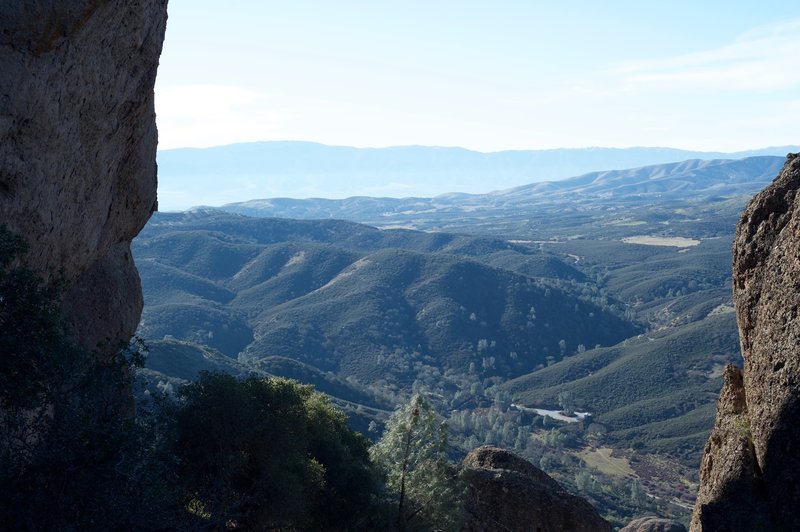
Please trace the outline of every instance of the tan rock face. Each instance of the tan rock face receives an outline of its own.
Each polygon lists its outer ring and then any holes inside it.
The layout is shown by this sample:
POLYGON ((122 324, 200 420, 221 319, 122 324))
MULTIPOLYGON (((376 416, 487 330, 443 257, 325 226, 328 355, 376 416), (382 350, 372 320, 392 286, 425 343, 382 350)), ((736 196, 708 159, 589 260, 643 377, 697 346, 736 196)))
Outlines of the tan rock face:
POLYGON ((528 462, 508 451, 490 446, 483 446, 472 451, 464 460, 468 489, 466 505, 466 518, 462 530, 466 532, 515 531, 558 532, 567 530, 579 532, 600 531, 606 532, 611 530, 610 524, 601 518, 594 508, 585 500, 564 492, 555 480, 528 462))
POLYGON ((733 253, 733 281, 742 352, 745 363, 744 372, 729 367, 718 406, 716 424, 705 450, 701 472, 701 487, 692 521, 692 530, 800 530, 800 427, 796 422, 800 413, 800 321, 797 314, 800 300, 800 158, 790 154, 782 171, 772 184, 754 198, 746 209, 738 226, 733 253))
POLYGON ((691 524, 691 530, 738 530, 737 526, 746 523, 753 527, 757 523, 771 523, 769 512, 765 512, 765 502, 761 489, 762 482, 758 465, 753 449, 742 373, 739 368, 729 364, 725 370, 723 387, 718 405, 715 426, 705 446, 700 472, 701 484, 691 524))
POLYGON ((48 278, 62 271, 70 287, 63 306, 85 346, 107 352, 132 335, 138 323, 142 302, 137 272, 130 257, 129 245, 156 207, 156 151, 157 137, 153 100, 153 88, 166 25, 166 0, 37 0, 0 3, 0 222, 25 238, 31 247, 25 262, 48 278))

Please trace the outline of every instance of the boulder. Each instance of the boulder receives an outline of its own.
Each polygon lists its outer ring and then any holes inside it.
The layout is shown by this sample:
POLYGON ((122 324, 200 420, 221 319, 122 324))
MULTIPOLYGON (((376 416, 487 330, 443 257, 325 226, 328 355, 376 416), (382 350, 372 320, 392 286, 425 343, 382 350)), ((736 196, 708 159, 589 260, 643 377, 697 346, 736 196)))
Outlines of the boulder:
POLYGON ((681 523, 668 519, 649 516, 647 517, 637 518, 621 529, 620 532, 686 532, 686 528, 681 523))
POLYGON ((525 460, 506 450, 484 445, 472 451, 463 462, 468 488, 465 510, 466 516, 462 530, 466 532, 515 531, 555 532, 567 530, 579 532, 610 531, 611 527, 585 499, 566 493, 555 480, 525 460))

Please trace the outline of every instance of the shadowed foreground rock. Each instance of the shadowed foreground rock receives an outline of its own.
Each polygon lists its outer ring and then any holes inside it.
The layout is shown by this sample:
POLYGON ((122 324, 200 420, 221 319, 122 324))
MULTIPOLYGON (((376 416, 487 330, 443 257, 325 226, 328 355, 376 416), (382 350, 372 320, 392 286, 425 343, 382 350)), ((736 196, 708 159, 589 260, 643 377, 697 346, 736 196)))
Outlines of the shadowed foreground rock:
POLYGON ((143 305, 138 275, 129 251, 130 241, 140 231, 156 207, 156 151, 157 137, 153 99, 153 88, 166 25, 166 0, 73 0, 33 0, 21 2, 0 2, 0 222, 29 242, 30 250, 25 259, 29 267, 49 278, 62 271, 68 283, 63 308, 76 338, 86 347, 109 355, 134 333, 143 305))
POLYGON ((772 184, 754 198, 744 212, 738 226, 733 252, 733 285, 742 352, 745 363, 743 372, 732 366, 726 368, 724 385, 718 405, 716 423, 705 449, 701 470, 701 484, 691 526, 692 531, 800 530, 800 427, 797 423, 800 404, 800 321, 798 317, 800 296, 800 157, 790 154, 782 171, 772 184))
POLYGON ((686 532, 686 528, 681 524, 673 520, 654 517, 643 517, 634 520, 619 531, 622 532, 686 532))
POLYGON ((465 523, 462 530, 469 532, 507 531, 532 532, 557 532, 569 530, 579 532, 610 531, 611 527, 586 500, 567 493, 551 477, 528 462, 505 450, 488 446, 483 446, 472 451, 463 461, 468 485, 465 523))

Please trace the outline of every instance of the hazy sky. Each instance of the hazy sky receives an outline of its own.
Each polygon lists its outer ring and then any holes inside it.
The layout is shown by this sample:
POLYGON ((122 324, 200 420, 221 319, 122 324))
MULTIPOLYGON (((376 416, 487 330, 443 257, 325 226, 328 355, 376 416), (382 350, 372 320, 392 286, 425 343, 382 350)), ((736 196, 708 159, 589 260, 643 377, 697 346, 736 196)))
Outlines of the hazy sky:
POLYGON ((254 140, 309 140, 328 144, 372 147, 415 144, 464 147, 484 151, 596 146, 655 146, 726 151, 800 143, 796 121, 800 113, 800 15, 791 1, 562 1, 471 1, 229 0, 170 0, 167 34, 155 92, 161 148, 202 147, 254 140))

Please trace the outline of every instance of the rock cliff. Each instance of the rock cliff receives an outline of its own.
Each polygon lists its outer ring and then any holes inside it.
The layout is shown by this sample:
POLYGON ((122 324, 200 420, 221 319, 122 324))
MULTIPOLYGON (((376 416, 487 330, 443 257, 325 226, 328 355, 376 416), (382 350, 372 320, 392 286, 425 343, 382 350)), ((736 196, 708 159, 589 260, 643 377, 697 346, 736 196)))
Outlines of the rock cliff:
POLYGON ((463 464, 468 484, 465 524, 462 530, 466 532, 515 531, 559 532, 566 530, 578 532, 610 531, 611 527, 586 500, 564 492, 555 480, 528 462, 508 451, 484 445, 472 451, 465 459, 463 464))
POLYGON ((733 285, 742 353, 745 363, 743 371, 731 366, 726 369, 725 382, 718 405, 716 423, 705 449, 701 470, 701 484, 690 530, 800 530, 800 428, 797 424, 800 404, 800 321, 798 314, 800 299, 800 157, 790 154, 782 171, 772 184, 754 198, 745 210, 738 225, 733 252, 733 285))
POLYGON ((35 0, 0 4, 0 222, 26 239, 31 249, 25 259, 29 266, 49 279, 61 272, 68 283, 63 306, 74 335, 85 347, 109 354, 134 333, 141 312, 142 296, 129 245, 156 208, 156 132, 153 89, 166 25, 166 0, 35 0))

